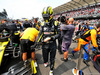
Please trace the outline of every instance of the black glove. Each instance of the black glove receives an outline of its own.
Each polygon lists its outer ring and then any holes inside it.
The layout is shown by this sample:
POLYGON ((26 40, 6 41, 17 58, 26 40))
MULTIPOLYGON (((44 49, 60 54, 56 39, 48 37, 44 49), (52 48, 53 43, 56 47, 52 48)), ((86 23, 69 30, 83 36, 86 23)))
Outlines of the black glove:
POLYGON ((52 38, 51 36, 51 40, 55 40, 55 39, 54 35, 52 38))

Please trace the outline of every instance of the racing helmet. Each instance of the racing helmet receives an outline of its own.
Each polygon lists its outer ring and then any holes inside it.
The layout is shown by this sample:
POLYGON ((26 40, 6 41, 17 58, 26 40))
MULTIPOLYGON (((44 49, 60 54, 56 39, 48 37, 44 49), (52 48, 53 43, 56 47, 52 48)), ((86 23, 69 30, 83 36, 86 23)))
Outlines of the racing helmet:
POLYGON ((51 6, 47 6, 49 7, 45 7, 42 12, 42 16, 45 22, 48 22, 53 18, 52 15, 54 13, 51 6))

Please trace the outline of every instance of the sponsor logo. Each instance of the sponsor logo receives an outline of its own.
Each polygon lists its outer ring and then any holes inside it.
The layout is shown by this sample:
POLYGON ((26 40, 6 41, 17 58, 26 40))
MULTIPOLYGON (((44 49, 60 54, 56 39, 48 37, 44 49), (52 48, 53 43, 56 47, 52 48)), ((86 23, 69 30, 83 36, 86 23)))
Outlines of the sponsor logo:
POLYGON ((44 32, 44 34, 54 34, 54 32, 44 32))

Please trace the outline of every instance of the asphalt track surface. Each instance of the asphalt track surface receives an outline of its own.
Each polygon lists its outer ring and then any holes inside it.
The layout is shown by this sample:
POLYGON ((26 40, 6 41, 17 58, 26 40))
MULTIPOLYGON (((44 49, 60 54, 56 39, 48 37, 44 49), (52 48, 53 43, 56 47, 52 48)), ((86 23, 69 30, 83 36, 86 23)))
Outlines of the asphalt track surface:
MULTIPOLYGON (((78 62, 79 53, 78 51, 75 55, 75 57, 72 57, 71 51, 75 48, 76 48, 78 43, 72 43, 69 49, 69 53, 68 57, 72 59, 66 62, 62 61, 61 62, 61 58, 63 58, 63 53, 62 55, 58 53, 58 49, 56 52, 55 67, 54 71, 54 75, 74 75, 72 73, 72 69, 76 67, 78 62)), ((49 75, 50 68, 49 64, 48 67, 45 68, 43 64, 42 50, 40 49, 39 51, 37 48, 36 52, 36 56, 38 65, 38 69, 37 67, 38 71, 37 75, 49 75)), ((91 61, 88 62, 90 66, 88 68, 82 61, 84 60, 82 59, 81 67, 82 71, 83 69, 84 75, 100 75, 100 74, 94 67, 91 61)), ((19 58, 13 59, 12 57, 5 66, 6 67, 3 67, 0 71, 2 72, 6 72, 9 67, 10 66, 15 64, 15 62, 18 63, 19 62, 19 58)), ((90 51, 90 55, 92 52, 92 46, 91 44, 90 51)), ((50 65, 50 62, 49 63, 50 65)))

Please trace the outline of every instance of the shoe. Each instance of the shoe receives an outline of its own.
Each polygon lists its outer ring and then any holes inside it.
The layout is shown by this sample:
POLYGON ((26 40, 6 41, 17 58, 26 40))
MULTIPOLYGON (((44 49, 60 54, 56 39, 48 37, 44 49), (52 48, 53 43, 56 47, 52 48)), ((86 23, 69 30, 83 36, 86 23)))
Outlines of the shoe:
POLYGON ((67 62, 68 61, 68 57, 67 59, 61 58, 62 61, 67 62))
POLYGON ((48 65, 48 63, 44 63, 44 66, 47 67, 48 65))
POLYGON ((34 62, 36 68, 37 66, 38 68, 37 62, 34 62))
POLYGON ((27 62, 27 60, 24 61, 24 66, 26 66, 27 62))
POLYGON ((73 42, 76 42, 76 40, 73 40, 73 42))
POLYGON ((83 59, 83 62, 88 66, 90 66, 87 61, 88 60, 83 59))
POLYGON ((53 75, 53 71, 51 70, 50 69, 49 75, 53 75))

